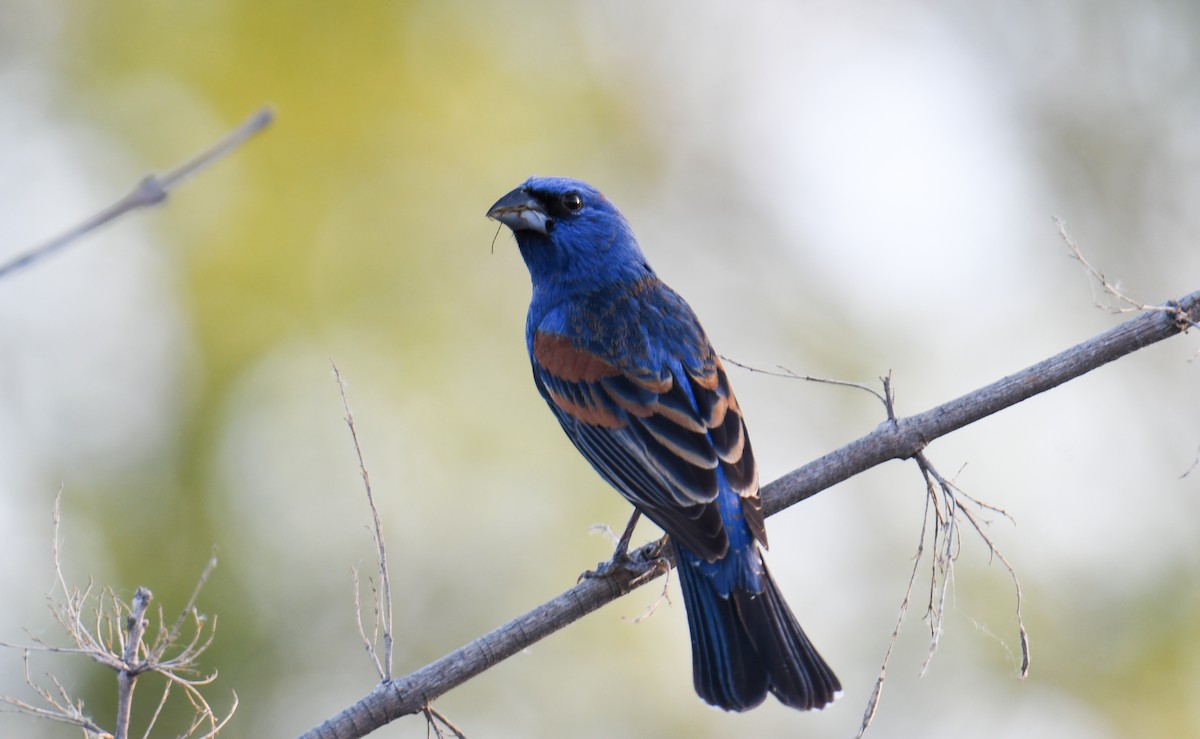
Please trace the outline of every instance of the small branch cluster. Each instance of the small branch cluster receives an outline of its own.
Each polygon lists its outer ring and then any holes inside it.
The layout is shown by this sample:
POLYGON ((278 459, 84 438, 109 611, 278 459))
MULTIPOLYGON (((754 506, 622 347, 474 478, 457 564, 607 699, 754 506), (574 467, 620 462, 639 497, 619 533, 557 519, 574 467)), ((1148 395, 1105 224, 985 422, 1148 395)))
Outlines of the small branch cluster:
POLYGON ((1068 248, 1071 258, 1080 263, 1106 294, 1117 301, 1118 305, 1106 305, 1095 300, 1096 306, 1114 314, 1120 314, 1146 312, 1159 312, 1166 313, 1172 317, 1180 331, 1185 331, 1189 328, 1200 328, 1200 324, 1176 301, 1156 305, 1143 303, 1128 296, 1115 284, 1110 282, 1102 271, 1093 266, 1086 258, 1077 242, 1067 233, 1065 222, 1057 216, 1054 220, 1060 236, 1068 248))
MULTIPOLYGON (((927 614, 931 632, 930 650, 921 672, 927 668, 936 650, 942 629, 948 585, 952 579, 954 563, 959 555, 961 535, 960 517, 966 521, 988 548, 989 559, 999 560, 1013 581, 1021 658, 1018 675, 1022 679, 1027 677, 1030 663, 1029 641, 1022 615, 1023 593, 1014 567, 998 548, 986 529, 991 521, 979 518, 979 513, 996 513, 1013 523, 1011 516, 1004 510, 979 500, 966 493, 952 481, 942 476, 922 452, 915 457, 926 484, 927 496, 926 521, 932 510, 934 523, 932 572, 927 614)), ((921 541, 918 547, 918 561, 923 548, 925 524, 921 541)))
MULTIPOLYGON (((985 528, 991 522, 979 517, 980 512, 997 513, 1012 522, 1011 518, 1004 510, 979 500, 966 493, 952 481, 942 476, 928 458, 921 447, 909 457, 917 463, 925 482, 927 497, 913 567, 875 684, 869 696, 856 739, 863 737, 874 720, 886 680, 887 668, 909 607, 932 524, 932 556, 926 614, 930 630, 930 645, 920 673, 926 671, 939 645, 944 623, 946 599, 953 576, 953 567, 962 549, 960 519, 964 519, 983 541, 991 558, 999 560, 1007 570, 1014 584, 1021 656, 1020 678, 1026 677, 1029 669, 1029 643, 1022 616, 1022 592, 1015 569, 999 550, 985 528)), ((763 370, 725 358, 729 363, 750 371, 778 377, 830 384, 864 390, 883 403, 887 418, 885 424, 894 427, 898 424, 891 376, 881 377, 882 393, 862 383, 826 379, 799 374, 781 365, 777 370, 763 370)))
POLYGON ((217 672, 203 673, 197 669, 198 660, 213 642, 217 620, 200 614, 195 604, 201 590, 217 564, 215 556, 211 557, 182 613, 169 626, 160 606, 152 639, 147 643, 147 630, 151 624, 147 616, 153 596, 148 588, 138 587, 129 605, 123 602, 110 587, 94 594, 91 582, 83 589, 68 585, 61 564, 60 513, 61 494, 54 507, 54 561, 58 599, 52 590, 49 606, 53 616, 70 638, 71 646, 55 646, 33 636, 31 645, 19 646, 0 642, 0 646, 23 649, 26 682, 45 705, 39 707, 9 696, 0 696, 0 702, 19 714, 66 723, 82 728, 89 737, 128 739, 133 695, 138 676, 151 672, 165 678, 163 691, 143 735, 149 737, 173 689, 181 689, 194 709, 193 720, 182 737, 214 737, 225 726, 237 708, 237 693, 226 717, 218 717, 199 689, 216 680, 217 672), (53 689, 40 686, 30 675, 29 662, 31 652, 83 655, 118 673, 117 722, 112 733, 102 728, 84 712, 82 701, 73 700, 57 677, 49 676, 53 689))

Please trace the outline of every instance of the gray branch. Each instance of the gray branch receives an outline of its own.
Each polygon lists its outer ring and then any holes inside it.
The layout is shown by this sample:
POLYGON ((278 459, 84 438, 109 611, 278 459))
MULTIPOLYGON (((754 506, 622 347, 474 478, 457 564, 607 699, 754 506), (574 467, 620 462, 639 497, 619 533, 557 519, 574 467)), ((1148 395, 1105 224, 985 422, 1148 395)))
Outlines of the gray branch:
POLYGON ((180 165, 161 175, 149 175, 137 183, 130 192, 111 205, 58 236, 0 265, 0 279, 29 266, 75 242, 110 222, 134 210, 156 206, 166 200, 170 192, 185 180, 233 151, 269 125, 274 117, 272 111, 265 107, 258 111, 207 149, 180 165))
POLYGON ((138 587, 133 598, 130 612, 127 618, 126 628, 127 632, 122 658, 123 665, 118 674, 118 708, 115 735, 116 739, 128 739, 132 708, 132 702, 135 685, 144 665, 139 658, 143 647, 143 640, 148 622, 145 615, 152 598, 152 592, 144 587, 138 587))
MULTIPOLYGON (((1200 321, 1200 290, 1140 315, 1044 361, 925 412, 909 417, 887 421, 865 436, 779 478, 762 489, 765 513, 772 515, 882 462, 913 457, 933 440, 1082 375, 1126 355, 1183 332, 1200 321)), ((652 579, 619 572, 612 576, 586 580, 531 611, 402 678, 380 683, 371 693, 317 727, 303 734, 301 739, 347 739, 364 736, 394 719, 420 712, 431 701, 500 662, 652 579)), ((657 545, 654 541, 631 554, 636 561, 645 561, 657 545)))

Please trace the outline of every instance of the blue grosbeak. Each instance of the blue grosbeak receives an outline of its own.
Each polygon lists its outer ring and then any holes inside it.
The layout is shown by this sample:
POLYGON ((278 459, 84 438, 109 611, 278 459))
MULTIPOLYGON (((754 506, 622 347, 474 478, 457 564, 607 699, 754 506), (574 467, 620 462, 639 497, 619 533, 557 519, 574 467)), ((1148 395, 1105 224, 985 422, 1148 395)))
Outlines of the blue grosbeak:
POLYGON ((648 264, 626 220, 602 194, 583 182, 560 178, 531 178, 496 202, 486 215, 510 227, 532 278, 532 298, 527 317, 526 339, 536 385, 571 441, 607 482, 668 534, 673 545, 691 633, 695 690, 704 701, 727 710, 743 711, 762 703, 769 690, 784 704, 803 710, 824 707, 841 691, 839 681, 808 640, 768 572, 759 547, 767 545, 756 466, 743 418, 724 368, 689 305, 659 279, 648 264))

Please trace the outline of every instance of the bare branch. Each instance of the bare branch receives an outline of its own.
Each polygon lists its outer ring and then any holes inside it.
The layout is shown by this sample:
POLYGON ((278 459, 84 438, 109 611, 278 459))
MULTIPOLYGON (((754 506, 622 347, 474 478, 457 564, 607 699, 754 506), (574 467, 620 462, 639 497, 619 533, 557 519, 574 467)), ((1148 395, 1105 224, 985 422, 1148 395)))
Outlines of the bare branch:
MULTIPOLYGON (((216 721, 216 716, 207 703, 202 701, 202 705, 206 713, 203 716, 204 720, 209 721, 210 730, 196 739, 210 739, 218 735, 234 716, 239 704, 239 699, 235 690, 232 693, 232 703, 223 719, 216 721)), ((193 723, 192 729, 184 736, 190 736, 202 724, 198 721, 193 723)), ((198 714, 196 719, 203 717, 199 714, 198 714)))
POLYGON ((457 739, 467 739, 466 735, 456 726, 448 720, 446 716, 439 712, 431 706, 426 706, 422 710, 426 718, 427 724, 427 735, 429 730, 433 731, 439 739, 445 739, 446 735, 442 731, 443 726, 457 739))
POLYGON ((137 678, 141 671, 140 653, 143 647, 143 638, 148 622, 144 616, 153 596, 146 587, 138 587, 134 594, 130 613, 127 619, 127 631, 122 658, 124 666, 118 673, 118 708, 115 734, 118 739, 127 739, 129 730, 133 696, 137 678))
POLYGON ((1106 306, 1096 301, 1096 306, 1115 314, 1155 311, 1169 313, 1180 325, 1180 331, 1190 327, 1200 328, 1200 323, 1173 301, 1158 305, 1152 305, 1141 302, 1127 296, 1118 285, 1111 283, 1104 274, 1087 260, 1077 242, 1067 233, 1065 223, 1062 219, 1055 217, 1054 221, 1061 237, 1068 248, 1071 257, 1080 263, 1097 282, 1106 294, 1119 302, 1123 307, 1106 306))
MULTIPOLYGON (((1013 579, 1016 596, 1016 606, 1022 655, 1021 678, 1027 675, 1029 663, 1028 638, 1021 614, 1022 593, 1015 570, 1003 556, 973 514, 958 501, 959 496, 980 510, 997 513, 1012 522, 1012 518, 1004 510, 976 499, 966 493, 953 482, 944 478, 921 451, 912 456, 924 478, 927 495, 916 553, 892 634, 889 639, 875 684, 868 698, 856 739, 861 739, 870 727, 877 713, 887 676, 887 668, 908 609, 925 547, 929 523, 933 522, 931 571, 926 615, 930 630, 930 642, 927 655, 921 667, 921 675, 925 673, 939 645, 944 623, 945 605, 949 585, 953 577, 953 566, 960 549, 959 515, 966 517, 988 548, 990 557, 1000 559, 1013 579)), ((896 421, 895 402, 890 375, 881 379, 884 391, 882 396, 889 420, 896 421)))
POLYGON ((666 559, 660 557, 651 568, 650 573, 659 568, 661 572, 653 574, 656 578, 658 573, 664 575, 664 580, 660 593, 655 599, 643 612, 632 618, 622 618, 630 623, 637 624, 653 615, 663 603, 670 604, 669 589, 671 567, 666 559))
POLYGON ((867 384, 819 377, 808 375, 799 374, 782 365, 778 365, 776 370, 767 370, 737 361, 725 355, 721 355, 722 360, 732 365, 754 373, 789 379, 793 379, 822 384, 826 384, 857 389, 867 392, 875 397, 887 407, 889 402, 885 397, 867 384))
MULTIPOLYGON (((1173 302, 1187 319, 1187 323, 1164 311, 1147 312, 1042 362, 913 417, 889 419, 869 434, 779 478, 762 489, 765 514, 771 515, 887 460, 913 458, 933 440, 1075 378, 1151 344, 1173 337, 1200 318, 1200 290, 1173 302)), ((616 573, 611 577, 587 579, 541 606, 402 678, 383 682, 357 703, 301 736, 305 739, 357 738, 399 717, 421 712, 433 699, 572 622, 634 589, 632 573, 616 573)), ((650 561, 659 542, 650 542, 630 554, 634 562, 650 561)), ((642 576, 639 584, 655 578, 642 576)))
POLYGON ((148 722, 145 730, 142 739, 150 739, 151 733, 159 718, 170 696, 171 692, 172 682, 168 680, 164 682, 164 686, 158 703, 148 722))
POLYGON ((896 622, 885 652, 876 681, 868 700, 856 739, 862 739, 873 721, 878 709, 886 679, 888 665, 909 607, 925 545, 927 528, 935 495, 928 495, 916 552, 913 558, 913 566, 897 616, 896 622))
POLYGON ((185 162, 161 175, 149 175, 136 184, 130 192, 113 204, 60 235, 7 262, 0 264, 0 280, 12 273, 29 266, 110 222, 134 210, 155 206, 165 201, 169 193, 182 182, 231 152, 268 126, 274 117, 272 111, 265 106, 207 149, 185 162))
POLYGON ((1181 479, 1188 477, 1200 464, 1200 447, 1198 447, 1194 458, 1190 465, 1178 478, 1181 479))
POLYGON ((1030 662, 1028 635, 1022 617, 1023 593, 1014 567, 998 548, 979 520, 970 510, 959 502, 960 497, 981 510, 997 512, 1012 521, 1011 517, 1003 510, 977 500, 967 494, 953 482, 943 477, 922 452, 917 454, 915 458, 926 481, 928 495, 936 510, 939 496, 946 513, 945 517, 935 521, 946 545, 940 552, 935 546, 934 564, 935 572, 931 580, 931 595, 929 606, 931 629, 931 642, 928 656, 922 668, 923 673, 936 651, 944 617, 946 588, 952 578, 953 566, 959 550, 948 543, 957 540, 959 535, 958 516, 964 517, 987 547, 990 558, 999 560, 1009 573, 1014 585, 1018 631, 1022 658, 1019 675, 1022 679, 1027 676, 1030 662), (941 591, 933 594, 940 574, 941 591))
MULTIPOLYGON (((161 659, 168 645, 173 644, 177 641, 185 619, 190 615, 194 621, 198 618, 196 606, 200 593, 218 564, 215 545, 210 558, 200 576, 189 599, 170 629, 164 632, 160 630, 155 642, 155 646, 152 651, 152 659, 156 661, 161 659)), ((199 633, 197 629, 197 635, 189 645, 185 652, 191 652, 195 647, 199 633)))
POLYGON ((382 680, 386 682, 392 679, 393 624, 392 605, 386 546, 384 539, 381 519, 373 497, 373 492, 343 381, 336 364, 331 363, 343 404, 345 419, 351 435, 373 522, 373 535, 377 551, 377 564, 380 577, 380 591, 374 594, 376 634, 382 629, 383 647, 384 653, 382 659, 378 656, 375 646, 376 640, 367 638, 362 623, 357 570, 354 574, 355 588, 355 605, 360 634, 382 680))
MULTIPOLYGON (((882 424, 875 431, 783 476, 763 489, 764 511, 770 514, 791 506, 825 489, 889 460, 910 458, 934 440, 1148 346, 1184 332, 1175 316, 1155 310, 1142 314, 1043 361, 922 413, 882 424)), ((1200 290, 1173 301, 1192 323, 1200 319, 1200 290)))
MULTIPOLYGON (((88 733, 102 739, 112 739, 112 735, 98 725, 84 713, 82 701, 72 701, 65 689, 55 677, 49 676, 56 689, 56 694, 34 682, 31 676, 29 660, 30 650, 23 651, 24 677, 26 685, 36 693, 50 708, 37 707, 9 696, 0 696, 0 702, 11 707, 11 712, 79 727, 88 733)), ((0 711, 8 712, 8 709, 0 708, 0 711)))
POLYGON ((216 672, 196 677, 198 660, 213 642, 217 619, 207 620, 194 607, 201 589, 216 565, 216 556, 211 557, 184 611, 171 627, 167 627, 161 607, 158 611, 156 635, 153 648, 146 645, 147 615, 152 595, 144 586, 137 588, 130 605, 126 606, 110 588, 104 588, 92 599, 92 584, 82 591, 68 584, 61 563, 61 490, 54 504, 53 547, 56 579, 55 588, 63 591, 58 599, 53 591, 47 596, 51 613, 66 632, 73 647, 50 646, 34 636, 34 645, 23 647, 26 663, 26 681, 48 707, 37 707, 11 697, 0 697, 0 702, 12 706, 15 712, 78 726, 96 736, 109 739, 128 739, 132 701, 137 678, 147 672, 157 673, 166 680, 164 691, 143 735, 149 737, 173 686, 179 686, 195 709, 192 726, 184 736, 193 736, 199 728, 208 727, 207 737, 214 736, 230 719, 238 706, 235 693, 232 707, 223 719, 218 718, 198 689, 216 679, 216 672), (55 686, 54 692, 35 684, 29 676, 28 662, 30 650, 84 655, 116 672, 118 685, 116 727, 112 735, 99 727, 83 711, 82 702, 73 701, 59 681, 52 675, 48 676, 55 686), (181 646, 183 626, 190 614, 194 634, 181 646), (87 616, 92 628, 84 625, 84 611, 95 611, 87 616), (164 658, 166 651, 179 649, 174 657, 164 658))

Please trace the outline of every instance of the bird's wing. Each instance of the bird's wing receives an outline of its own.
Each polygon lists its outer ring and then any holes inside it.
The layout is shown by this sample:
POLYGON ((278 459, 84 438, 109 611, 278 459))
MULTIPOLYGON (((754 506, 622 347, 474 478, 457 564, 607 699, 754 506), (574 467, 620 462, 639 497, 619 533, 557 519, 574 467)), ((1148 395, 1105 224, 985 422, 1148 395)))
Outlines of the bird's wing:
POLYGON ((535 330, 530 347, 536 384, 576 446, 608 482, 679 542, 709 562, 725 555, 728 545, 725 516, 742 516, 753 537, 766 544, 754 459, 739 408, 719 358, 706 346, 706 355, 694 368, 680 364, 656 372, 622 365, 620 361, 579 346, 561 334, 535 330), (728 486, 723 495, 721 478, 728 486))

